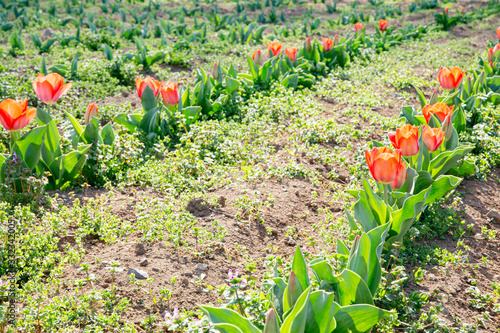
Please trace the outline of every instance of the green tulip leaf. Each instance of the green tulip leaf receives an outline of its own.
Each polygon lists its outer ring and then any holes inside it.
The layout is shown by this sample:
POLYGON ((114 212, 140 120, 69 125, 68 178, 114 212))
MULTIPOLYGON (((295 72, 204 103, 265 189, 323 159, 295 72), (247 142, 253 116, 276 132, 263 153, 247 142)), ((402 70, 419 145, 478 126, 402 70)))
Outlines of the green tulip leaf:
POLYGON ((118 115, 112 120, 115 122, 121 125, 126 127, 128 131, 132 133, 136 131, 136 128, 140 126, 139 125, 144 115, 140 114, 129 114, 123 113, 118 115))
POLYGON ((340 308, 335 314, 335 319, 337 323, 337 326, 333 333, 345 333, 350 331, 353 333, 362 333, 370 331, 373 326, 383 319, 388 316, 391 312, 378 308, 372 305, 364 304, 358 304, 354 305, 346 306, 340 308))
POLYGON ((283 322, 280 333, 305 333, 306 324, 307 320, 309 299, 311 288, 312 287, 308 287, 300 296, 297 300, 295 305, 290 313, 286 317, 283 322))
POLYGON ((27 167, 33 170, 36 166, 40 158, 45 135, 47 131, 48 126, 41 126, 43 127, 38 127, 26 133, 19 139, 18 139, 14 145, 13 150, 17 155, 20 158, 26 163, 27 167))
POLYGON ((218 324, 229 324, 235 326, 243 332, 247 333, 260 333, 260 330, 251 323, 248 319, 243 317, 237 312, 230 309, 207 306, 199 306, 200 309, 207 315, 210 322, 215 325, 218 324))

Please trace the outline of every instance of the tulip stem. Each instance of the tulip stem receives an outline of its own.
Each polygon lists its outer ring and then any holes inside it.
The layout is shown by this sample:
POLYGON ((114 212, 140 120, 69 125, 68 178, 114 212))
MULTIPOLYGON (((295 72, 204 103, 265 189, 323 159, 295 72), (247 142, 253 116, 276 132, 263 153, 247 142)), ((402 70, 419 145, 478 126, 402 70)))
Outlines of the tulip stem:
POLYGON ((388 206, 389 204, 389 197, 388 184, 383 184, 384 192, 384 201, 388 206))
POLYGON ((47 112, 50 116, 50 109, 51 105, 49 104, 47 104, 47 112))
POLYGON ((11 135, 10 140, 10 151, 12 154, 14 146, 17 141, 20 137, 20 131, 18 130, 13 130, 9 132, 12 134, 11 135))

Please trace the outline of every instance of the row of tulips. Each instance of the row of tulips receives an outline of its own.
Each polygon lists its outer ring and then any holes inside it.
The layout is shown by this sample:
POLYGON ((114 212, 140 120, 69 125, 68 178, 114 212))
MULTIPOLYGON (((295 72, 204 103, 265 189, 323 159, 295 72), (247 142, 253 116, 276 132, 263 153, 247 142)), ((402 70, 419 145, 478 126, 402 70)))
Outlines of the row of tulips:
POLYGON ((370 173, 377 183, 375 190, 364 179, 363 189, 349 191, 357 200, 352 207, 353 215, 346 211, 351 230, 352 245, 350 249, 339 239, 337 245, 337 258, 346 260, 347 266, 338 275, 325 258, 314 259, 307 265, 301 249, 297 247, 288 280, 278 276, 264 282, 263 287, 270 305, 264 325, 259 327, 247 318, 244 310, 206 306, 200 306, 215 328, 222 332, 284 333, 293 332, 367 332, 390 313, 374 306, 373 299, 381 279, 381 257, 388 258, 394 250, 394 243, 402 242, 405 234, 426 207, 459 185, 462 179, 457 176, 458 164, 465 163, 464 158, 473 146, 458 141, 458 133, 464 129, 466 99, 473 98, 478 91, 471 90, 468 82, 476 81, 478 86, 484 86, 486 90, 478 93, 493 93, 479 74, 473 79, 463 80, 466 73, 459 68, 442 68, 439 72, 438 79, 442 88, 450 92, 445 96, 439 97, 436 90, 428 101, 417 88, 421 103, 421 113, 417 114, 409 107, 403 108, 402 115, 409 122, 388 135, 392 148, 373 141, 373 148, 364 152, 370 173), (313 288, 309 278, 308 267, 314 274, 320 288, 313 288))
POLYGON ((252 90, 269 90, 274 80, 289 88, 310 87, 315 83, 318 76, 324 76, 333 68, 337 66, 343 67, 349 63, 351 57, 357 55, 361 46, 367 47, 385 45, 393 37, 399 40, 413 36, 407 33, 388 33, 388 21, 380 19, 376 35, 371 36, 365 35, 364 28, 361 23, 354 25, 355 35, 347 38, 342 38, 335 34, 334 39, 324 38, 320 41, 307 38, 302 47, 285 47, 280 41, 268 41, 267 46, 267 61, 265 61, 265 53, 259 49, 254 51, 251 57, 247 56, 249 73, 238 73, 232 66, 228 69, 223 69, 219 63, 215 62, 210 76, 201 69, 197 70, 197 77, 193 87, 187 86, 180 88, 173 82, 160 82, 152 78, 137 79, 136 88, 143 105, 143 114, 120 114, 113 120, 125 126, 132 132, 138 130, 143 131, 146 137, 152 139, 185 131, 189 125, 200 119, 209 119, 220 116, 221 111, 226 113, 222 116, 232 116, 227 110, 232 110, 229 106, 242 100, 243 96, 249 96, 252 90), (147 86, 152 90, 153 94, 142 95, 147 86), (161 95, 163 103, 157 99, 161 95))

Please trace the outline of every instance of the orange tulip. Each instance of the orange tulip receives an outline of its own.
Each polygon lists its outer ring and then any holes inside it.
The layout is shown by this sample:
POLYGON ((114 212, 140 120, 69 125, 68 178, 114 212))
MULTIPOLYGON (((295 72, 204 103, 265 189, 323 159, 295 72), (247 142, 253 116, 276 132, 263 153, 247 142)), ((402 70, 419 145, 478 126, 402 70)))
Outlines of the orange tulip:
POLYGON ((139 98, 142 98, 142 96, 144 89, 148 86, 153 90, 155 97, 157 97, 161 86, 162 82, 155 79, 151 77, 148 77, 144 79, 142 79, 138 77, 137 79, 136 77, 136 88, 139 98))
POLYGON ((33 82, 33 88, 36 94, 41 101, 49 105, 57 102, 59 98, 63 95, 69 90, 72 85, 72 83, 63 84, 64 80, 60 74, 56 73, 52 73, 42 77, 41 73, 38 73, 37 76, 33 82))
POLYGON ((274 41, 272 42, 268 42, 267 46, 268 50, 272 52, 273 56, 278 56, 276 55, 280 54, 282 47, 282 43, 278 41, 274 41))
POLYGON ((307 52, 311 52, 312 49, 311 40, 309 37, 307 39, 306 37, 305 48, 307 52))
POLYGON ((393 151, 387 147, 375 147, 371 151, 365 150, 365 157, 371 174, 376 181, 385 184, 390 184, 392 189, 396 189, 402 186, 406 179, 406 164, 402 161, 401 154, 401 150, 397 149, 393 151))
POLYGON ((161 94, 164 101, 167 105, 177 105, 179 102, 179 100, 178 83, 168 82, 169 81, 162 83, 161 90, 161 94))
POLYGON ((396 132, 392 132, 388 133, 389 138, 393 145, 395 149, 400 149, 403 156, 413 156, 419 153, 419 134, 418 127, 413 126, 409 124, 407 124, 397 129, 396 132))
POLYGON ((494 60, 495 54, 493 48, 489 48, 487 54, 487 60, 488 62, 492 62, 494 60))
POLYGON ((359 33, 363 32, 364 27, 362 23, 358 22, 354 25, 354 27, 356 32, 359 33))
POLYGON ((261 50, 259 49, 257 50, 253 53, 252 58, 257 65, 260 65, 261 61, 261 50))
POLYGON ((463 71, 458 67, 454 67, 449 69, 445 67, 441 67, 440 70, 438 77, 439 81, 441 85, 444 89, 450 90, 454 88, 458 88, 465 72, 463 71))
POLYGON ((386 30, 388 27, 388 21, 383 19, 380 19, 379 22, 379 29, 382 31, 386 31, 386 30))
POLYGON ((85 123, 86 125, 89 124, 93 117, 97 117, 97 113, 98 109, 95 103, 91 103, 87 108, 85 115, 85 123))
POLYGON ((441 128, 432 128, 428 126, 424 125, 423 124, 422 137, 423 141, 425 144, 429 152, 433 152, 437 150, 439 148, 442 143, 444 139, 444 133, 441 128))
POLYGON ((450 108, 446 103, 440 102, 439 102, 432 105, 425 105, 422 110, 422 112, 428 124, 431 117, 431 114, 433 114, 442 122, 444 121, 447 116, 451 116, 453 112, 454 106, 453 104, 450 108))
POLYGON ((500 26, 499 26, 496 31, 496 33, 500 41, 500 26))
POLYGON ((291 62, 295 62, 297 58, 297 48, 293 47, 291 48, 285 48, 285 53, 289 58, 291 62))
POLYGON ((0 122, 5 129, 9 131, 15 131, 19 130, 23 128, 31 122, 36 115, 36 108, 28 108, 27 103, 27 98, 23 101, 18 101, 11 99, 5 99, 0 104, 0 122))
POLYGON ((322 43, 323 51, 326 52, 330 51, 333 47, 334 45, 334 41, 331 39, 327 38, 323 38, 322 41, 322 43))

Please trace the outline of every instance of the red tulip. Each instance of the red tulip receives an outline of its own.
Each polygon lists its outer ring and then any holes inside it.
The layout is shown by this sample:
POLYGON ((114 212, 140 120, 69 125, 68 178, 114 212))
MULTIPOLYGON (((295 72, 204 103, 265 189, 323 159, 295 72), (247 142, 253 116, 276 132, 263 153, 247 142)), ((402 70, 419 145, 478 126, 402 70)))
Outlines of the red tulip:
POLYGON ((402 186, 406 179, 406 166, 401 157, 401 150, 397 149, 393 151, 387 147, 375 147, 371 151, 365 150, 365 157, 371 174, 376 181, 385 184, 390 184, 392 189, 396 189, 402 186))
POLYGON ((38 73, 37 76, 33 82, 33 88, 36 94, 41 101, 49 105, 57 102, 59 98, 63 95, 69 90, 72 85, 72 83, 63 84, 64 80, 60 74, 56 73, 52 73, 42 77, 41 73, 38 73))
POLYGON ((354 25, 354 27, 356 32, 359 33, 363 32, 364 27, 362 23, 358 22, 354 25))
POLYGON ((431 117, 431 114, 433 114, 442 122, 444 121, 447 116, 451 116, 453 112, 454 106, 453 104, 450 108, 446 103, 440 102, 439 102, 432 105, 425 105, 422 110, 422 112, 428 124, 431 117))
POLYGON ((334 41, 331 39, 327 38, 323 38, 322 41, 322 43, 323 51, 326 52, 330 51, 333 47, 334 45, 334 41))
POLYGON ((419 134, 418 127, 413 126, 409 124, 407 124, 397 129, 396 132, 392 132, 388 133, 389 138, 393 145, 395 149, 400 149, 403 156, 413 156, 419 153, 419 134))
POLYGON ((97 113, 98 109, 95 103, 90 103, 92 104, 88 105, 85 115, 85 123, 86 125, 89 124, 93 117, 97 117, 97 113))
POLYGON ((496 31, 496 33, 500 41, 500 26, 499 26, 496 31))
POLYGON ((161 85, 161 94, 164 101, 167 105, 177 105, 179 102, 179 100, 178 83, 168 82, 169 81, 165 82, 161 85))
POLYGON ((274 41, 272 42, 268 42, 267 47, 269 51, 271 51, 273 56, 278 56, 276 55, 280 54, 282 47, 282 43, 278 41, 274 41))
POLYGON ((260 65, 261 61, 261 51, 262 50, 258 49, 253 53, 252 58, 257 65, 260 65))
POLYGON ((339 42, 339 36, 336 34, 334 37, 334 44, 339 42))
POLYGON ((285 54, 289 57, 290 61, 295 62, 297 58, 297 48, 293 47, 291 48, 285 48, 285 54))
POLYGON ((311 41, 309 37, 307 39, 306 37, 305 48, 307 52, 311 52, 312 48, 311 41))
POLYGON ((388 27, 388 21, 383 19, 380 19, 379 22, 379 29, 382 31, 386 31, 386 30, 388 27))
POLYGON ((446 8, 444 9, 446 14, 447 15, 448 15, 449 9, 450 8, 446 8))
POLYGON ((438 77, 439 81, 441 85, 444 89, 450 90, 454 88, 458 88, 465 72, 463 71, 458 67, 454 67, 449 69, 445 67, 441 67, 440 70, 438 77))
POLYGON ((153 90, 155 97, 157 97, 160 90, 160 88, 162 84, 162 82, 155 79, 151 77, 148 77, 144 79, 142 79, 138 77, 137 79, 136 77, 136 88, 139 98, 142 98, 142 96, 144 89, 148 86, 153 90))
POLYGON ((0 122, 5 129, 9 131, 15 131, 19 130, 23 128, 31 122, 36 115, 36 108, 28 108, 27 103, 27 98, 23 101, 18 101, 11 99, 5 99, 0 104, 0 122))
POLYGON ((444 139, 444 133, 441 128, 432 128, 428 126, 424 125, 423 124, 422 137, 423 141, 425 144, 429 152, 433 152, 437 150, 439 148, 442 143, 444 139))

